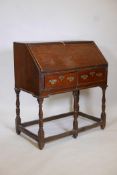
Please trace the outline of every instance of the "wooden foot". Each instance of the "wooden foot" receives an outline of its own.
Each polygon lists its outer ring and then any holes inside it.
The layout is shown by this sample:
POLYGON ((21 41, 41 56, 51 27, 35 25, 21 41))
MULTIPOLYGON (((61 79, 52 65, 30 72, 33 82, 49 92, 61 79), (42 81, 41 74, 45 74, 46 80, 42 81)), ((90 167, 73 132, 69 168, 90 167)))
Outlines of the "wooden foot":
POLYGON ((20 111, 20 102, 19 98, 20 90, 19 89, 15 89, 16 95, 16 117, 15 121, 16 127, 16 132, 19 136, 20 133, 19 126, 21 124, 20 111))
POLYGON ((74 114, 73 127, 73 136, 75 139, 78 135, 78 121, 77 121, 79 109, 79 91, 75 91, 73 92, 74 102, 74 114))
POLYGON ((44 136, 43 123, 43 112, 42 108, 43 98, 38 98, 39 108, 39 126, 38 137, 39 141, 38 139, 38 144, 40 149, 43 149, 45 143, 44 136))
POLYGON ((104 129, 106 125, 106 115, 105 110, 106 106, 105 103, 106 105, 106 100, 105 95, 106 87, 102 87, 102 107, 101 120, 101 129, 104 129))

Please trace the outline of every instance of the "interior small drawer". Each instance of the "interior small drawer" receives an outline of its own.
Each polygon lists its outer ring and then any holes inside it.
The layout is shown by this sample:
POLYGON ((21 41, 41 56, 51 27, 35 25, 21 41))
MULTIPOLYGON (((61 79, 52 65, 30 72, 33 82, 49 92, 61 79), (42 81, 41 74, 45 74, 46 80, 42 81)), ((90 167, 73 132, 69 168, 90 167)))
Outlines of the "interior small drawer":
POLYGON ((98 68, 94 69, 85 70, 78 72, 78 81, 79 85, 84 84, 96 83, 97 81, 97 83, 102 81, 106 81, 106 69, 104 68, 98 68))
POLYGON ((66 88, 75 87, 77 83, 77 73, 75 72, 71 72, 67 73, 62 73, 58 74, 60 73, 49 74, 45 75, 45 86, 46 90, 48 87, 49 89, 54 88, 66 88))

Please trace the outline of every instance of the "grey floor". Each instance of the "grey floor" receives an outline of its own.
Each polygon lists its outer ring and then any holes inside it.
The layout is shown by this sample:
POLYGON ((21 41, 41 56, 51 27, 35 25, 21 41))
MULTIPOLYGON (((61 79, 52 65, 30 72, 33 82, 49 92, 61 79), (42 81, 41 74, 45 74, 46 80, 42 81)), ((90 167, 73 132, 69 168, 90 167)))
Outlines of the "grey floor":
MULTIPOLYGON (((45 147, 41 152, 38 148, 36 142, 21 134, 21 136, 16 135, 14 125, 15 111, 11 111, 8 116, 8 113, 5 109, 0 114, 0 174, 3 175, 34 175, 32 174, 39 175, 72 175, 76 175, 80 174, 85 175, 117 175, 117 125, 116 114, 111 115, 107 114, 108 116, 107 121, 107 125, 105 130, 101 130, 99 127, 86 132, 80 133, 77 139, 73 139, 71 136, 51 142, 45 145, 45 147)), ((67 118, 61 120, 50 122, 44 125, 46 136, 66 131, 72 128, 72 118, 67 118)), ((90 123, 86 120, 79 119, 79 126, 90 123)), ((38 125, 29 129, 36 133, 38 129, 38 125)))

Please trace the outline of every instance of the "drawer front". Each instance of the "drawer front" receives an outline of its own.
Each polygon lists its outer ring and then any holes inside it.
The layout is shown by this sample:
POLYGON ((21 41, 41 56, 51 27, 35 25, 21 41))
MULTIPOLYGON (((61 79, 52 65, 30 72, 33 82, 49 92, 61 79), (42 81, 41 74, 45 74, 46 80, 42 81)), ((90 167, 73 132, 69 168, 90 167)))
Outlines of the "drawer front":
POLYGON ((97 83, 99 82, 106 81, 106 69, 100 68, 96 68, 98 69, 93 69, 82 71, 81 70, 78 74, 78 84, 81 85, 97 83))
POLYGON ((60 88, 66 88, 75 87, 77 84, 77 73, 75 72, 71 72, 71 73, 55 74, 49 74, 45 75, 45 87, 46 89, 50 89, 57 88, 55 89, 60 88))

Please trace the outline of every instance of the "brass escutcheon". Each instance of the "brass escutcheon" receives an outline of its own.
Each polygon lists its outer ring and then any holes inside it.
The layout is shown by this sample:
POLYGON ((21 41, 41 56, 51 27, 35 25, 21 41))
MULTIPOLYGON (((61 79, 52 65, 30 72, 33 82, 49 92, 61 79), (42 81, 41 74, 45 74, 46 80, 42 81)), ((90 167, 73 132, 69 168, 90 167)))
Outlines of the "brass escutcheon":
POLYGON ((85 75, 81 75, 81 77, 84 81, 85 80, 88 78, 88 75, 84 74, 85 75))
POLYGON ((101 77, 103 75, 100 71, 99 73, 96 73, 97 78, 98 77, 101 77))
POLYGON ((72 76, 68 77, 67 76, 67 80, 71 81, 70 82, 74 81, 75 78, 72 76))
POLYGON ((64 78, 64 77, 62 74, 60 77, 59 75, 59 78, 62 82, 64 78))
POLYGON ((49 84, 50 82, 52 86, 53 85, 57 83, 57 80, 55 79, 51 80, 49 80, 49 84))
POLYGON ((93 77, 95 74, 95 72, 90 72, 90 75, 93 77))

